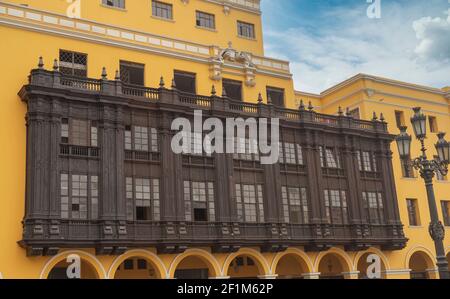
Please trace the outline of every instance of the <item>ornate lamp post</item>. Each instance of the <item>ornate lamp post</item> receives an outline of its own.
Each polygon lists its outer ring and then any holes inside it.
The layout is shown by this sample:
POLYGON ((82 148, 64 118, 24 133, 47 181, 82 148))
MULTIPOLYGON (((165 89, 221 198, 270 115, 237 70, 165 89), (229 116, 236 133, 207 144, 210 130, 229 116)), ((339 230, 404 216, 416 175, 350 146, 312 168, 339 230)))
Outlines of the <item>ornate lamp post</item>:
MULTIPOLYGON (((431 220, 429 228, 429 232, 435 244, 437 259, 437 265, 439 273, 441 279, 450 279, 450 275, 443 242, 445 235, 445 230, 443 225, 438 216, 437 206, 434 193, 433 184, 433 178, 438 171, 444 176, 448 174, 448 167, 450 160, 450 144, 444 138, 446 133, 439 133, 436 148, 438 155, 438 159, 428 160, 426 153, 427 149, 425 147, 424 141, 426 138, 426 116, 421 112, 421 108, 414 108, 415 113, 411 120, 415 135, 421 144, 421 156, 411 161, 413 167, 420 172, 421 177, 424 179, 426 187, 431 220)), ((407 127, 401 127, 401 133, 396 138, 399 153, 402 159, 410 159, 410 151, 412 139, 406 132, 407 127)))

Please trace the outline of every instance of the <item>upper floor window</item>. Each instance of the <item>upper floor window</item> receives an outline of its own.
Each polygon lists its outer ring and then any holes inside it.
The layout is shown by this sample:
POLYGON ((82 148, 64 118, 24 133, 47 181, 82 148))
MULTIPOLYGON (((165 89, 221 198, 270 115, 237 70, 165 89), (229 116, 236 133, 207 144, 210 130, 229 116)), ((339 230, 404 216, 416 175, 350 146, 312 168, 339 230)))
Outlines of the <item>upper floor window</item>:
POLYGON ((264 223, 264 207, 262 185, 258 185, 236 184, 236 201, 237 207, 238 221, 250 223, 264 223))
POLYGON ((175 70, 174 73, 174 78, 176 86, 177 89, 183 92, 187 92, 193 94, 197 93, 196 92, 196 74, 187 72, 179 71, 175 70))
POLYGON ((173 8, 172 4, 170 4, 158 1, 153 0, 152 3, 152 12, 153 16, 162 18, 167 19, 173 19, 173 8))
POLYGON ((125 150, 132 150, 146 152, 159 152, 158 143, 158 139, 157 130, 154 128, 150 128, 139 126, 134 126, 132 131, 130 126, 125 127, 125 150))
POLYGON ((93 121, 74 119, 63 118, 61 122, 61 142, 64 143, 81 146, 87 146, 98 147, 98 133, 97 122, 93 121))
POLYGON ((437 118, 432 116, 430 116, 428 117, 429 121, 430 131, 432 133, 438 133, 439 131, 437 122, 437 118))
POLYGON ((131 221, 135 220, 140 221, 146 221, 151 220, 156 221, 160 221, 160 188, 159 179, 138 178, 126 177, 126 192, 127 220, 131 221))
POLYGON ((326 215, 329 223, 334 224, 348 224, 348 211, 347 200, 345 191, 335 190, 324 190, 325 205, 326 215))
POLYGON ((382 194, 381 193, 371 192, 363 192, 362 195, 364 208, 366 212, 366 215, 368 218, 369 223, 376 224, 380 224, 384 222, 384 207, 383 203, 382 194))
POLYGON ((60 50, 59 57, 60 62, 59 63, 59 69, 61 73, 67 75, 71 75, 81 77, 87 77, 87 54, 85 54, 69 51, 64 50, 60 50))
POLYGON ((120 61, 120 75, 121 81, 127 84, 138 85, 143 86, 144 84, 144 65, 142 64, 134 63, 132 62, 120 61))
POLYGON ((405 119, 404 112, 402 111, 395 111, 396 124, 398 128, 399 128, 403 126, 405 126, 405 119))
POLYGON ((357 154, 358 163, 359 169, 360 171, 371 172, 377 172, 377 163, 376 158, 374 153, 367 151, 358 151, 357 154))
POLYGON ((200 27, 210 28, 211 29, 215 29, 215 16, 212 14, 207 13, 199 11, 196 11, 196 25, 200 27))
POLYGON ((78 175, 70 175, 63 172, 60 176, 60 184, 61 218, 64 219, 98 219, 98 201, 99 195, 98 180, 98 176, 78 175))
POLYGON ((304 165, 303 161, 302 148, 299 144, 290 143, 284 142, 286 143, 280 142, 279 145, 279 163, 284 164, 291 164, 304 165))
POLYGON ((235 137, 234 140, 234 159, 236 160, 259 161, 259 149, 257 140, 245 138, 239 138, 235 137))
POLYGON ((214 190, 214 184, 211 182, 198 182, 184 181, 184 190, 185 212, 186 221, 190 222, 194 221, 195 222, 215 222, 215 213, 214 190))
POLYGON ((113 7, 121 8, 125 8, 125 0, 102 0, 102 3, 105 5, 113 7))
POLYGON ((339 155, 336 149, 330 147, 326 147, 320 146, 319 149, 321 167, 326 168, 341 168, 339 155))
POLYGON ((446 226, 450 226, 450 201, 441 201, 442 213, 443 213, 444 225, 446 226))
POLYGON ((407 202, 407 206, 409 221, 410 226, 420 226, 420 221, 419 212, 417 204, 417 199, 407 199, 406 202, 407 202))
POLYGON ((238 31, 238 35, 242 37, 254 39, 255 37, 255 26, 252 24, 240 21, 237 22, 238 31))
POLYGON ((306 188, 301 188, 282 186, 282 196, 283 210, 284 220, 286 223, 301 224, 307 224, 309 221, 309 210, 307 198, 307 192, 306 188))
POLYGON ((356 108, 349 111, 349 116, 353 117, 355 119, 360 119, 360 109, 358 108, 356 108))
POLYGON ((267 87, 266 90, 267 94, 267 98, 268 100, 270 99, 273 105, 279 107, 283 107, 285 106, 284 101, 284 89, 277 88, 273 87, 267 87))
POLYGON ((238 101, 242 101, 242 82, 228 79, 223 79, 222 82, 222 86, 225 91, 228 98, 238 101))

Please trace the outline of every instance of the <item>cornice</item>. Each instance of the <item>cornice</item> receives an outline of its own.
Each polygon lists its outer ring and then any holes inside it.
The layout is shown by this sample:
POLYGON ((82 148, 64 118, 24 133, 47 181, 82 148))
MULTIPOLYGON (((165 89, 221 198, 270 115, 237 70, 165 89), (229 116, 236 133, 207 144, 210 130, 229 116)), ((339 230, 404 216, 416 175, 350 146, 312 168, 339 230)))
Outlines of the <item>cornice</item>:
MULTIPOLYGON (((208 2, 212 3, 217 4, 224 7, 229 7, 240 10, 256 14, 261 15, 261 13, 260 0, 203 0, 204 2, 208 2)), ((183 0, 181 1, 188 2, 190 1, 189 0, 183 0)))

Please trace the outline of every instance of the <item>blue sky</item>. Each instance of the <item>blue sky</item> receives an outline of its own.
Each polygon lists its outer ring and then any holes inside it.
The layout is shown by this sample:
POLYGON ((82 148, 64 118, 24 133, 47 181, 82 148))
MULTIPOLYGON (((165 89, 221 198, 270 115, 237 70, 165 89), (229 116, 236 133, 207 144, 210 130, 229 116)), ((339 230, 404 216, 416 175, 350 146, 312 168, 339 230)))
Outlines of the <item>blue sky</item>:
POLYGON ((371 19, 367 17, 368 0, 262 0, 263 24, 266 56, 290 60, 296 88, 303 91, 318 93, 358 73, 365 73, 441 88, 450 84, 450 0, 381 0, 381 19, 371 19))

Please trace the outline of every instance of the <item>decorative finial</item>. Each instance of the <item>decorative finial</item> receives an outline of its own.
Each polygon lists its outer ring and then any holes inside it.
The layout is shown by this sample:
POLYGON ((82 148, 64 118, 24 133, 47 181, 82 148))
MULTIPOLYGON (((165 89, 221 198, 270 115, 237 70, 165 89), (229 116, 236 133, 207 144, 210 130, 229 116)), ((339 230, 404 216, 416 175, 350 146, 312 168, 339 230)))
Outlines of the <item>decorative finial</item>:
POLYGON ((102 79, 103 80, 107 80, 107 74, 106 69, 104 66, 102 69, 102 75, 101 73, 102 79))
POLYGON ((341 106, 339 106, 338 111, 338 115, 341 116, 343 115, 343 111, 341 106))
POLYGON ((258 103, 261 104, 263 103, 263 98, 261 93, 259 93, 258 96, 258 103))
POLYGON ((300 111, 304 111, 305 109, 304 101, 302 100, 301 99, 299 109, 300 111))
POLYGON ((213 96, 217 95, 216 94, 216 92, 215 85, 212 85, 211 94, 213 96))
POLYGON ((162 88, 164 88, 165 84, 163 76, 161 76, 160 79, 159 87, 162 88))
POLYGON ((309 101, 308 110, 312 112, 314 110, 314 106, 313 106, 311 101, 309 101))
POLYGON ((58 60, 56 59, 54 59, 53 69, 55 72, 59 70, 58 60))
POLYGON ((116 81, 120 81, 121 80, 119 71, 117 69, 115 72, 115 79, 116 81))
POLYGON ((385 122, 385 118, 383 113, 381 113, 380 116, 380 120, 381 122, 385 122))
POLYGON ((222 97, 225 97, 223 98, 227 97, 227 95, 225 87, 223 87, 222 90, 222 97))
POLYGON ((350 108, 348 106, 346 109, 346 116, 349 117, 351 116, 350 112, 350 108))
POLYGON ((228 44, 228 48, 232 49, 233 46, 231 41, 229 41, 228 44))
POLYGON ((272 99, 270 94, 268 94, 267 97, 267 103, 268 105, 272 105, 272 99))
POLYGON ((375 111, 374 113, 373 111, 373 116, 372 121, 377 121, 378 119, 378 118, 375 111))
POLYGON ((171 89, 176 89, 176 83, 175 78, 173 78, 171 84, 171 89))
POLYGON ((43 69, 44 65, 43 59, 41 55, 39 58, 38 67, 39 69, 43 69))

